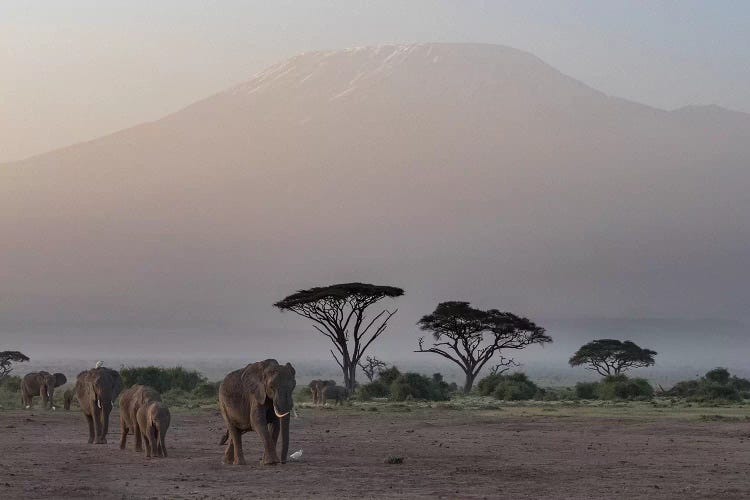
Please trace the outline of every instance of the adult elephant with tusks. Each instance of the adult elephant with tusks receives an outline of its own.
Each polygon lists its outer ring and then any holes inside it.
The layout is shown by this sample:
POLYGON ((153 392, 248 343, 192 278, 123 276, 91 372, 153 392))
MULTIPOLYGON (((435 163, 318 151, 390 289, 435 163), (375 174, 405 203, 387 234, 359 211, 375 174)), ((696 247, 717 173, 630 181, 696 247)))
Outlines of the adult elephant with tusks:
POLYGON ((22 378, 20 385, 20 390, 23 404, 26 409, 31 408, 35 396, 41 396, 45 408, 55 409, 54 402, 54 392, 55 388, 65 384, 68 381, 64 374, 60 373, 51 374, 45 371, 29 373, 22 378))
POLYGON ((246 464, 243 453, 241 435, 248 431, 256 431, 263 442, 264 452, 260 463, 267 464, 286 463, 289 446, 289 436, 290 414, 293 408, 292 394, 296 385, 295 371, 291 364, 280 365, 275 359, 269 359, 250 364, 244 368, 229 373, 219 387, 219 407, 227 426, 228 443, 224 456, 224 463, 242 465, 246 464), (280 458, 276 449, 279 434, 281 434, 282 444, 280 458))
POLYGON ((76 396, 89 428, 89 437, 88 444, 107 444, 106 436, 108 432, 109 417, 115 401, 121 389, 122 384, 119 372, 105 367, 98 367, 80 373, 77 377, 75 389, 76 396))

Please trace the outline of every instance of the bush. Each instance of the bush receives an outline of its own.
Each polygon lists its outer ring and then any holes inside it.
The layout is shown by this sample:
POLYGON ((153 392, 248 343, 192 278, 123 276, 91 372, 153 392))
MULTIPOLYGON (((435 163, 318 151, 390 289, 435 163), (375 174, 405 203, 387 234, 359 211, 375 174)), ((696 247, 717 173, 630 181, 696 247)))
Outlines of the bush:
POLYGON ((599 382, 578 382, 575 387, 575 394, 577 398, 584 399, 598 399, 598 392, 599 382))
POLYGON ((311 388, 306 385, 298 386, 295 390, 293 394, 293 398, 295 402, 300 402, 298 403, 307 402, 312 402, 312 395, 311 388))
POLYGON ((195 387, 192 392, 193 396, 200 398, 217 398, 219 389, 220 382, 204 382, 195 387))
POLYGON ((720 367, 709 371, 701 379, 678 382, 670 390, 666 392, 667 395, 684 397, 691 401, 705 402, 706 401, 740 401, 745 397, 750 396, 750 382, 749 380, 730 375, 729 371, 725 368, 720 367))
POLYGON ((20 392, 21 377, 10 375, 0 378, 0 390, 3 390, 7 392, 18 393, 20 392))
POLYGON ((444 401, 450 399, 449 384, 445 383, 440 375, 430 378, 420 374, 408 372, 398 376, 390 385, 391 397, 397 401, 403 401, 409 399, 418 399, 436 401, 444 401))
POLYGON ((379 371, 378 379, 387 386, 389 386, 398 378, 402 375, 398 368, 394 366, 383 370, 379 371))
POLYGON ((738 390, 729 385, 724 385, 717 383, 710 383, 710 382, 702 385, 696 394, 690 399, 701 401, 711 400, 740 401, 742 398, 738 390))
POLYGON ((170 390, 178 389, 189 392, 194 390, 199 385, 207 382, 206 378, 197 371, 187 370, 180 366, 169 368, 165 368, 151 366, 147 367, 141 367, 123 368, 119 371, 123 381, 123 387, 127 388, 135 384, 141 384, 151 386, 160 393, 164 393, 170 390))
POLYGON ((630 379, 624 375, 618 375, 614 376, 606 376, 598 385, 597 391, 599 399, 609 400, 624 399, 652 399, 654 391, 653 388, 647 380, 640 378, 634 379, 630 379))
POLYGON ((477 385, 477 390, 481 396, 489 396, 493 394, 498 384, 503 380, 504 376, 501 374, 490 374, 479 381, 477 385))
POLYGON ((361 385, 358 389, 357 394, 358 399, 366 401, 376 398, 388 397, 390 393, 389 387, 380 379, 373 380, 373 382, 361 385))
POLYGON ((485 377, 478 382, 477 387, 480 395, 486 396, 491 395, 497 399, 516 401, 537 398, 542 399, 544 396, 544 391, 537 386, 524 373, 518 372, 510 375, 496 374, 492 374, 485 377))
POLYGON ((509 401, 532 400, 540 391, 538 387, 523 373, 518 372, 507 376, 502 376, 502 380, 496 385, 492 395, 497 399, 509 401))
POLYGON ((720 385, 726 385, 729 383, 730 375, 729 371, 725 368, 722 367, 718 367, 706 373, 704 377, 709 382, 720 385))

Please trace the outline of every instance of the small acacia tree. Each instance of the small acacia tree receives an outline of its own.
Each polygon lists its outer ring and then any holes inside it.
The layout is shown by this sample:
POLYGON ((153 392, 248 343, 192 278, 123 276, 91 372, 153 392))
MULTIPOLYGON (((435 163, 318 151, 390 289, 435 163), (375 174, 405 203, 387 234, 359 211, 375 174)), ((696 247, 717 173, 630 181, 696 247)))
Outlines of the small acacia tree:
MULTIPOLYGON (((440 303, 434 312, 421 318, 417 324, 423 330, 432 332, 434 340, 432 347, 425 347, 424 337, 419 338, 419 348, 416 352, 428 352, 437 354, 458 364, 465 374, 464 394, 470 392, 475 379, 484 366, 504 349, 522 349, 533 344, 544 344, 552 341, 543 328, 539 327, 528 319, 494 309, 485 311, 471 307, 468 302, 453 301, 440 303)), ((501 357, 498 367, 513 363, 512 360, 501 357)))
POLYGON ((11 363, 26 362, 31 359, 19 351, 2 351, 0 354, 0 379, 4 378, 7 375, 11 372, 13 368, 11 363))
POLYGON ((331 354, 342 370, 346 388, 353 392, 355 386, 357 365, 368 347, 386 330, 388 322, 397 311, 382 310, 370 319, 365 315, 368 308, 386 297, 394 298, 403 295, 404 290, 396 287, 359 283, 344 283, 298 291, 273 305, 283 311, 289 310, 312 321, 315 329, 331 340, 338 354, 331 348, 331 354))
POLYGON ((587 369, 593 370, 603 376, 618 375, 631 368, 647 367, 655 364, 654 356, 658 353, 652 350, 642 348, 630 341, 622 341, 611 339, 601 339, 592 341, 582 346, 569 360, 571 366, 587 365, 587 369))
POLYGON ((361 361, 358 363, 360 367, 367 377, 370 382, 373 381, 378 372, 386 368, 386 363, 380 360, 373 356, 366 356, 365 361, 361 361))

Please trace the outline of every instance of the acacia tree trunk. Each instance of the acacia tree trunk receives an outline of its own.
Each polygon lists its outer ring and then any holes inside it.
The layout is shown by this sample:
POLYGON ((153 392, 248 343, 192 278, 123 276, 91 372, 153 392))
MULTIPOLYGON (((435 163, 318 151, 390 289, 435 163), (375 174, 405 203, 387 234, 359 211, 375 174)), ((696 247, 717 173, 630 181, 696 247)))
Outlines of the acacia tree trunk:
POLYGON ((474 380, 475 380, 475 376, 472 372, 471 370, 465 372, 465 382, 463 390, 464 395, 465 394, 469 394, 473 386, 474 380))
POLYGON ((344 378, 344 385, 351 394, 354 390, 356 382, 356 369, 357 367, 356 362, 348 359, 344 359, 343 365, 342 369, 344 378))

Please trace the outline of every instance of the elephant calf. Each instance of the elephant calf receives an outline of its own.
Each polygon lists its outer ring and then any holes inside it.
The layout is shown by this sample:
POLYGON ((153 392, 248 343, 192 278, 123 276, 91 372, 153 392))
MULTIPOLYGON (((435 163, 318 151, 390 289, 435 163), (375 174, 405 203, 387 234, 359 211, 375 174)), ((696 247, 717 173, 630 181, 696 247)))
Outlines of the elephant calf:
POLYGON ((137 384, 124 391, 120 396, 120 420, 121 428, 120 449, 125 449, 128 434, 131 430, 135 436, 135 451, 139 452, 142 451, 142 434, 137 422, 137 414, 140 408, 154 401, 161 402, 161 396, 154 388, 147 386, 137 384))
POLYGON ((348 400, 349 395, 349 391, 345 387, 336 385, 328 385, 323 388, 322 393, 322 404, 325 405, 329 399, 332 400, 334 405, 337 404, 342 405, 344 401, 348 400))
POLYGON ((24 376, 20 384, 20 389, 23 406, 27 409, 33 405, 33 398, 38 395, 42 397, 44 407, 55 409, 54 402, 54 389, 66 383, 67 379, 64 374, 60 373, 51 374, 45 371, 39 372, 31 372, 24 376))
POLYGON ((140 407, 136 413, 137 426, 145 442, 145 449, 146 457, 167 457, 167 452, 165 444, 165 436, 170 424, 171 419, 171 415, 167 406, 158 401, 153 401, 140 407))

